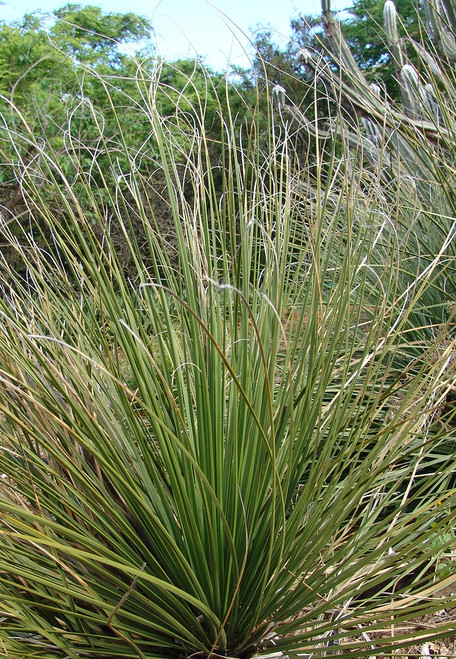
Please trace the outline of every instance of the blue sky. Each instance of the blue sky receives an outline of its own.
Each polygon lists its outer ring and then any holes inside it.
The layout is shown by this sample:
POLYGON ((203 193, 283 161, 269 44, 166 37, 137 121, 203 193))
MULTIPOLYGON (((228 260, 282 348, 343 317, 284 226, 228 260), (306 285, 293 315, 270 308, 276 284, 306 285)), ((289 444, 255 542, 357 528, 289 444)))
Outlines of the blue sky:
MULTIPOLYGON (((105 11, 120 12, 131 11, 150 18, 156 31, 157 44, 160 54, 168 58, 199 54, 204 57, 207 64, 222 71, 226 66, 228 60, 239 66, 248 66, 248 54, 253 52, 248 42, 251 31, 257 29, 258 25, 271 28, 277 35, 277 41, 288 36, 290 32, 289 25, 291 17, 301 14, 320 15, 320 0, 215 0, 211 3, 204 0, 79 0, 81 4, 91 4, 101 6, 105 11), (234 28, 235 23, 239 29, 234 28)), ((68 0, 3 0, 4 5, 0 7, 0 18, 11 20, 20 18, 27 12, 38 10, 49 12, 65 5, 68 0)), ((341 9, 351 4, 349 0, 332 0, 334 9, 341 9)))

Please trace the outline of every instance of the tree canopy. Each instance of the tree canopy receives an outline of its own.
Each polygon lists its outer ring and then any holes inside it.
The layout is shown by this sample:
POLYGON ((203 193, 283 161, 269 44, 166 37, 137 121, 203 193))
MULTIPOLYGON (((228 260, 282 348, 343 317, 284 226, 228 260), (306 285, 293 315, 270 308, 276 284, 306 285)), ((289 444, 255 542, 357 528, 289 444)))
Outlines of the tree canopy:
POLYGON ((149 20, 131 13, 105 13, 97 6, 83 6, 79 4, 68 4, 52 13, 56 20, 49 30, 49 36, 60 49, 79 61, 92 64, 108 63, 112 66, 120 66, 124 57, 120 49, 120 45, 131 44, 144 48, 146 42, 150 51, 150 37, 152 26, 149 20))

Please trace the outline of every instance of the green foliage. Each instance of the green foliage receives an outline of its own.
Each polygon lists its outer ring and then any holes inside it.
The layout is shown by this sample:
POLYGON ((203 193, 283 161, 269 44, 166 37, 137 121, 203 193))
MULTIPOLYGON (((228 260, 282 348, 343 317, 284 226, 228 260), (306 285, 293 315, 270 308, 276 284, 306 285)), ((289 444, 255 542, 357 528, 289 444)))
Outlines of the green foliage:
MULTIPOLYGON (((139 41, 149 34, 150 24, 129 14, 103 14, 99 8, 68 5, 51 16, 27 15, 20 23, 0 23, 0 70, 3 74, 0 84, 0 110, 4 124, 13 130, 16 120, 12 107, 19 109, 29 128, 31 135, 45 133, 52 139, 53 150, 61 156, 65 150, 64 134, 61 128, 69 119, 74 127, 77 123, 78 139, 89 149, 95 148, 90 135, 93 119, 108 122, 107 134, 114 140, 118 134, 116 122, 109 108, 104 106, 105 88, 110 87, 116 103, 120 105, 125 96, 131 100, 126 103, 124 120, 125 137, 147 139, 147 128, 139 125, 131 105, 141 101, 136 92, 136 67, 130 58, 120 52, 121 45, 136 44, 142 48, 142 56, 150 55, 150 45, 146 48, 139 41), (97 75, 86 75, 91 68, 97 75), (96 30, 103 30, 106 37, 96 30)), ((7 214, 22 209, 22 197, 14 169, 3 171, 3 207, 7 214)), ((32 162, 36 155, 33 144, 24 142, 22 156, 32 162)), ((14 161, 13 152, 6 154, 6 161, 14 161)), ((69 173, 69 161, 63 168, 69 173)), ((3 149, 9 147, 4 141, 3 149)))
POLYGON ((268 31, 258 32, 255 39, 256 56, 253 63, 253 72, 259 80, 267 81, 270 86, 279 85, 286 88, 288 96, 296 105, 307 104, 304 82, 312 80, 301 54, 303 50, 313 48, 318 44, 314 32, 320 21, 310 16, 302 16, 291 21, 292 37, 285 49, 274 42, 272 33, 268 31))
MULTIPOLYGON (((1 138, 19 153, 16 169, 27 204, 27 231, 12 221, 1 226, 2 242, 16 253, 17 269, 1 260, 0 402, 1 424, 0 541, 0 636, 3 649, 11 659, 23 657, 239 658, 281 653, 289 657, 332 654, 336 642, 341 656, 370 656, 449 632, 452 622, 417 632, 398 631, 406 620, 443 608, 437 590, 456 579, 455 573, 436 585, 428 571, 435 561, 432 540, 454 520, 454 457, 442 449, 455 438, 451 430, 433 422, 454 381, 451 321, 442 322, 409 343, 409 326, 448 257, 440 248, 450 234, 438 216, 441 240, 408 296, 397 283, 419 253, 414 250, 423 208, 391 202, 380 182, 348 149, 336 157, 335 142, 322 145, 316 121, 315 176, 295 156, 294 130, 278 129, 268 96, 259 90, 257 107, 239 130, 227 90, 210 88, 218 102, 218 113, 199 94, 199 71, 193 69, 171 115, 162 115, 163 100, 169 98, 168 68, 154 74, 138 69, 138 122, 147 122, 158 152, 157 165, 166 184, 158 190, 168 203, 176 237, 177 260, 173 263, 157 226, 150 179, 137 164, 144 146, 123 138, 124 104, 116 105, 111 87, 104 85, 105 101, 119 127, 115 140, 94 111, 88 146, 83 141, 88 125, 59 153, 45 133, 34 142, 26 123, 16 115, 14 131, 4 125, 1 138), (112 241, 112 226, 117 225, 136 269, 126 278, 112 241), (217 119, 220 149, 214 158, 205 110, 217 119), (19 155, 30 141, 38 155, 33 168, 19 155), (374 639, 374 633, 394 622, 395 637, 374 639), (142 224, 143 240, 130 230, 133 216, 142 224), (397 227, 410 221, 409 240, 405 242, 397 227), (107 177, 123 161, 122 176, 107 177), (65 176, 68 157, 74 170, 65 176)), ((66 123, 61 129, 71 136, 76 128, 66 123)), ((402 197, 411 184, 399 180, 402 197)))
MULTIPOLYGON (((20 114, 27 124, 29 137, 12 144, 5 139, 0 145, 4 162, 12 164, 0 173, 1 204, 7 222, 15 216, 26 217, 25 201, 20 182, 20 173, 14 165, 18 157, 25 162, 33 163, 40 156, 33 142, 44 132, 65 177, 72 181, 73 189, 83 206, 88 197, 80 176, 81 167, 91 169, 91 189, 105 206, 108 215, 113 211, 105 190, 120 184, 125 191, 131 157, 144 176, 153 176, 159 156, 156 141, 147 118, 141 109, 145 102, 144 87, 148 81, 160 75, 162 82, 155 101, 163 117, 169 117, 171 124, 176 113, 185 111, 196 118, 204 113, 207 131, 216 126, 220 109, 229 102, 234 114, 243 120, 251 113, 247 102, 239 93, 239 85, 231 84, 226 91, 223 76, 206 70, 199 61, 183 60, 171 64, 159 62, 154 58, 150 38, 150 26, 147 21, 129 14, 104 14, 99 8, 69 5, 53 13, 52 17, 26 16, 20 24, 0 24, 0 69, 7 71, 1 84, 0 108, 4 127, 13 131, 20 114), (100 141, 100 129, 110 146, 111 159, 106 159, 106 151, 100 141), (135 59, 123 52, 124 45, 136 51, 135 59), (142 61, 139 80, 137 61, 142 61), (223 93, 217 94, 218 87, 223 88, 223 93)), ((117 227, 116 248, 123 252, 127 270, 131 260, 122 246, 122 231, 117 227)), ((220 137, 216 130, 212 136, 211 147, 215 161, 220 148, 220 137)), ((138 240, 144 239, 142 228, 134 221, 130 231, 139 231, 138 240)), ((167 214, 168 231, 173 222, 166 208, 161 215, 167 214)), ((124 220, 130 215, 127 202, 124 212, 124 220)), ((255 94, 253 90, 251 104, 255 104, 255 94)))
MULTIPOLYGON (((325 3, 326 42, 332 49, 332 64, 308 49, 294 68, 271 49, 268 35, 262 43, 261 86, 232 85, 197 62, 160 63, 121 55, 117 43, 144 38, 147 26, 134 18, 67 5, 50 31, 56 50, 32 16, 20 26, 3 26, 4 43, 36 45, 27 74, 6 82, 0 137, 4 178, 13 176, 21 197, 21 209, 2 208, 0 274, 0 588, 1 648, 10 659, 88 657, 159 659, 329 655, 370 657, 450 633, 452 621, 411 633, 403 623, 442 608, 439 589, 456 581, 450 561, 454 551, 454 414, 456 277, 454 171, 454 77, 421 46, 414 47, 423 65, 420 72, 401 66, 405 110, 386 101, 366 80, 325 3), (39 72, 50 52, 62 63, 62 74, 50 92, 49 111, 31 112, 24 106, 30 89, 38 100, 44 84, 39 72), (302 105, 293 105, 281 89, 270 95, 271 84, 288 79, 302 105), (308 84, 298 87, 300 66, 307 66, 308 84), (393 623, 395 635, 374 637, 393 623)), ((403 51, 390 14, 387 35, 398 67, 403 51)), ((442 24, 435 43, 452 45, 442 24)))
POLYGON ((297 79, 297 83, 296 88, 302 92, 302 87, 301 78, 304 73, 298 57, 296 47, 291 41, 285 50, 281 50, 279 46, 273 42, 272 32, 262 32, 256 35, 255 41, 256 57, 254 61, 254 70, 258 77, 268 81, 269 84, 274 84, 286 85, 289 89, 292 80, 297 79))
MULTIPOLYGON (((342 25, 343 34, 349 44, 358 65, 366 74, 370 81, 381 81, 392 98, 398 98, 399 90, 394 61, 389 52, 385 38, 383 9, 384 11, 384 0, 355 0, 349 11, 350 17, 343 20, 342 25)), ((398 38, 406 43, 406 36, 419 41, 421 37, 421 22, 425 11, 418 11, 417 4, 414 0, 398 0, 397 7, 400 18, 398 34, 398 38)), ((416 54, 411 48, 408 54, 416 63, 416 54)))
POLYGON ((77 4, 69 4, 54 12, 55 23, 49 30, 49 36, 58 48, 80 62, 93 65, 108 64, 113 67, 120 67, 124 58, 119 51, 119 44, 140 44, 142 40, 149 40, 152 26, 148 20, 131 13, 103 13, 99 7, 93 6, 84 6, 77 4))
POLYGON ((10 24, 0 23, 0 69, 2 73, 1 92, 12 99, 17 107, 31 110, 30 115, 46 100, 46 95, 55 103, 52 95, 69 93, 75 95, 78 91, 78 65, 83 64, 98 67, 106 73, 118 72, 119 80, 128 70, 131 61, 118 50, 122 44, 136 44, 149 36, 150 23, 131 14, 103 14, 99 8, 89 6, 84 8, 79 5, 68 5, 50 15, 27 14, 21 22, 10 24), (45 26, 51 20, 51 25, 45 26))
MULTIPOLYGON (((279 108, 282 119, 312 139, 318 139, 323 144, 330 140, 338 140, 340 145, 360 155, 369 166, 372 175, 383 183, 386 204, 400 205, 403 209, 410 208, 411 216, 403 212, 394 220, 397 232, 409 253, 397 282, 405 299, 419 289, 422 275, 432 268, 432 285, 428 285, 409 327, 410 337, 418 337, 420 332, 435 333, 434 328, 455 318, 451 300, 456 296, 455 281, 455 242, 453 236, 453 222, 455 207, 453 176, 456 154, 454 150, 456 117, 454 72, 448 64, 454 32, 448 20, 444 23, 436 8, 428 7, 427 24, 440 25, 440 33, 432 32, 429 38, 420 43, 406 37, 419 63, 418 69, 414 67, 399 31, 400 22, 394 3, 388 0, 384 7, 385 26, 383 36, 389 50, 400 86, 401 106, 388 98, 380 85, 370 84, 344 36, 341 24, 336 21, 327 2, 323 2, 323 15, 325 59, 309 51, 304 53, 307 65, 317 80, 324 83, 333 102, 327 104, 330 117, 325 126, 316 128, 312 116, 287 102, 279 108), (434 269, 432 263, 437 251, 446 258, 434 269), (412 220, 419 207, 419 216, 412 220), (408 186, 403 185, 404 180, 410 181, 408 186), (439 56, 438 47, 443 48, 439 56)), ((448 7, 440 11, 449 17, 451 13, 448 7)))
MULTIPOLYGON (((394 61, 394 55, 390 54, 385 36, 383 10, 385 0, 355 0, 352 6, 344 11, 340 23, 344 36, 358 66, 369 81, 380 83, 392 98, 399 98, 399 87, 394 61)), ((302 81, 309 81, 310 75, 303 53, 310 52, 315 54, 322 53, 322 45, 326 43, 321 30, 321 21, 319 17, 299 16, 291 19, 292 37, 286 48, 282 48, 273 42, 271 33, 265 32, 260 34, 255 42, 258 56, 255 66, 260 73, 266 66, 269 81, 287 88, 289 96, 295 104, 299 105, 300 99, 298 94, 302 92, 302 81)), ((411 0, 400 0, 397 5, 400 17, 398 28, 398 39, 407 51, 407 56, 415 65, 418 61, 415 49, 408 44, 408 37, 420 42, 423 36, 422 24, 425 14, 424 9, 418 11, 416 3, 411 0)))
POLYGON ((8 97, 13 96, 15 102, 25 109, 33 96, 38 94, 41 102, 46 102, 46 95, 50 95, 52 89, 59 88, 64 77, 65 59, 59 53, 50 47, 48 38, 38 18, 30 15, 25 17, 22 23, 16 25, 0 24, 0 86, 1 94, 8 97))

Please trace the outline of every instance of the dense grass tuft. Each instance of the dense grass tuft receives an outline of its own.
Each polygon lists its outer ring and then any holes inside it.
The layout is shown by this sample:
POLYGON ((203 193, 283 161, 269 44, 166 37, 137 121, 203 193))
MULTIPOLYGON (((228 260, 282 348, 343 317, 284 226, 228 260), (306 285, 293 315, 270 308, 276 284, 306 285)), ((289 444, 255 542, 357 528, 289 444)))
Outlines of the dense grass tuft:
MULTIPOLYGON (((272 111, 269 99, 260 95, 256 112, 243 124, 227 110, 221 112, 218 143, 204 131, 205 98, 176 105, 175 117, 164 119, 156 105, 158 81, 143 78, 139 68, 137 80, 144 104, 136 109, 148 120, 158 154, 156 161, 140 169, 140 153, 122 140, 122 111, 105 99, 111 113, 118 113, 118 135, 104 135, 102 117, 93 116, 97 149, 86 149, 72 135, 71 120, 65 128, 65 153, 55 153, 43 135, 33 136, 17 116, 16 129, 1 131, 17 152, 16 172, 26 204, 23 217, 4 222, 1 236, 11 258, 1 262, 0 401, 1 422, 0 547, 0 639, 7 658, 246 657, 273 652, 305 656, 373 656, 450 632, 451 623, 413 633, 402 623, 443 607, 438 591, 456 579, 441 556, 454 542, 448 530, 454 520, 454 413, 448 409, 448 397, 454 390, 454 310, 429 322, 422 310, 444 266, 438 244, 423 257, 423 217, 420 207, 396 203, 356 153, 314 141, 305 163, 295 155, 299 145, 272 111), (169 211, 170 234, 164 238, 154 222, 154 195, 159 195, 169 211), (126 276, 119 251, 119 234, 130 266, 126 276), (396 625, 394 638, 375 632, 396 625), (164 183, 151 193, 151 179, 164 183), (401 226, 411 226, 406 242, 401 226)), ((453 240, 450 227, 441 240, 453 240)))

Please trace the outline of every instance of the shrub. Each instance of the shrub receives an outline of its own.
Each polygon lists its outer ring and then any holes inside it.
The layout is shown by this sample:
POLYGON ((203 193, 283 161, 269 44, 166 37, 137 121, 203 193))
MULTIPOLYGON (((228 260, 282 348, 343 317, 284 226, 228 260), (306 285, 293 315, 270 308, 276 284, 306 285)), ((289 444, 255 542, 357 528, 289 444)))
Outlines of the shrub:
POLYGON ((90 186, 94 172, 105 181, 97 159, 116 168, 119 144, 112 148, 98 121, 99 147, 89 166, 76 168, 83 195, 78 198, 43 135, 4 130, 2 139, 33 144, 39 157, 16 168, 29 214, 30 230, 18 234, 12 221, 2 226, 2 241, 16 252, 17 269, 2 261, 0 408, 2 418, 0 508, 0 639, 8 658, 173 657, 329 656, 370 656, 448 633, 451 622, 432 629, 408 630, 402 623, 442 608, 439 589, 456 578, 450 573, 438 584, 429 572, 436 559, 432 542, 439 533, 442 553, 453 541, 444 536, 454 514, 453 457, 438 449, 455 438, 447 427, 432 423, 451 386, 454 345, 447 320, 423 337, 419 359, 409 353, 407 323, 430 286, 443 254, 437 253, 410 297, 398 285, 407 261, 397 225, 421 209, 390 205, 379 184, 355 154, 315 150, 316 178, 296 164, 294 136, 276 124, 266 95, 245 128, 235 129, 229 106, 220 116, 221 159, 213 164, 204 126, 204 97, 191 115, 177 107, 173 119, 161 117, 155 104, 158 84, 138 74, 143 106, 160 153, 160 166, 174 223, 179 263, 172 263, 147 204, 147 189, 129 144, 122 155, 132 164, 99 194, 90 186), (119 226, 137 273, 127 279, 111 244, 110 226, 119 226), (127 203, 142 222, 147 244, 138 244, 128 225, 127 203), (394 637, 377 633, 392 623, 399 626, 394 637), (221 195, 214 184, 215 175, 223 177, 221 195), (44 225, 45 236, 34 235, 44 225))

